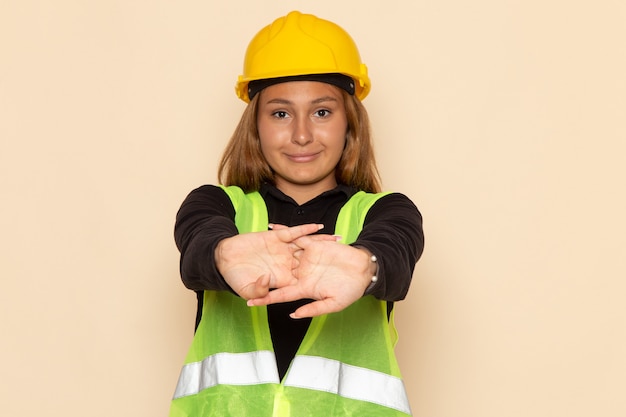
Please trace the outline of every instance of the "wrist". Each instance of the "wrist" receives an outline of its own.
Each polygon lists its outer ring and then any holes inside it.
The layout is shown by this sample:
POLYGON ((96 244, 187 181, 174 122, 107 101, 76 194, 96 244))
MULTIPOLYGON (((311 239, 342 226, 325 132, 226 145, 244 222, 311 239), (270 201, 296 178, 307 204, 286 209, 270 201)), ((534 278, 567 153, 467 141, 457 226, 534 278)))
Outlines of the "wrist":
POLYGON ((227 250, 228 244, 231 238, 225 238, 220 241, 216 244, 214 251, 214 257, 215 267, 220 274, 222 274, 224 265, 227 259, 227 250))
POLYGON ((365 290, 365 294, 368 294, 378 281, 378 259, 372 252, 365 248, 360 246, 355 248, 360 250, 367 256, 366 260, 367 264, 366 271, 367 271, 365 275, 367 279, 367 286, 365 290))

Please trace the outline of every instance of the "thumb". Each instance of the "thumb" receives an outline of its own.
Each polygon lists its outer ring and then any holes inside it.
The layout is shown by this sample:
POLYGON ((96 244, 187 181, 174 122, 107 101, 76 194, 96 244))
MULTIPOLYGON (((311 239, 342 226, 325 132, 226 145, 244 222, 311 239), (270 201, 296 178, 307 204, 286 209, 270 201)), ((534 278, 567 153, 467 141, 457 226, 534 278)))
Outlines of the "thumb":
POLYGON ((266 296, 269 291, 270 277, 269 273, 261 276, 255 281, 248 284, 243 287, 237 292, 239 296, 246 300, 258 298, 266 296))

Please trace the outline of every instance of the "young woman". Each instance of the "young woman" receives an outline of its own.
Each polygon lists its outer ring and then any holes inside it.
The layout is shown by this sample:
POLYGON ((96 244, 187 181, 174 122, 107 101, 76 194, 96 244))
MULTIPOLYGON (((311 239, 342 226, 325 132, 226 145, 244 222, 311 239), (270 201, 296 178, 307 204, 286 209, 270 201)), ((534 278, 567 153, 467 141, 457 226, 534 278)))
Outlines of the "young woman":
POLYGON ((197 329, 172 402, 171 416, 405 416, 411 413, 394 353, 393 303, 406 297, 415 264, 424 250, 420 212, 405 195, 381 192, 371 141, 368 115, 361 102, 369 92, 370 82, 353 39, 337 25, 310 15, 291 12, 260 31, 250 43, 236 90, 240 98, 249 103, 225 151, 219 169, 220 186, 203 186, 189 193, 178 212, 174 235, 181 254, 181 274, 184 285, 198 293, 197 329))

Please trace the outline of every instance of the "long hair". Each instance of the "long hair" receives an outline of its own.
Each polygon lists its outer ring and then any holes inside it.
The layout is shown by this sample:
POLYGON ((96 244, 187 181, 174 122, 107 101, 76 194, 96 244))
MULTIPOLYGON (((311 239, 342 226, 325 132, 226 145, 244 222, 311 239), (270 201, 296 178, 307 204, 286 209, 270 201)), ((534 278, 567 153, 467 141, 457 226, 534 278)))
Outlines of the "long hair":
POLYGON ((376 193, 381 191, 381 181, 375 158, 369 117, 366 109, 360 100, 354 96, 342 91, 344 98, 348 127, 346 143, 342 156, 336 168, 336 178, 338 183, 348 185, 367 192, 376 193))
MULTIPOLYGON (((238 186, 246 192, 257 191, 263 182, 268 182, 274 184, 274 173, 262 153, 260 143, 257 125, 258 102, 260 94, 256 94, 244 111, 238 124, 225 149, 218 168, 218 179, 220 183, 227 186, 234 185, 238 186)), ((342 90, 347 120, 346 144, 341 158, 336 168, 336 177, 337 183, 351 186, 363 191, 375 193, 381 191, 381 186, 379 172, 376 164, 371 135, 371 129, 367 111, 359 99, 342 90)))

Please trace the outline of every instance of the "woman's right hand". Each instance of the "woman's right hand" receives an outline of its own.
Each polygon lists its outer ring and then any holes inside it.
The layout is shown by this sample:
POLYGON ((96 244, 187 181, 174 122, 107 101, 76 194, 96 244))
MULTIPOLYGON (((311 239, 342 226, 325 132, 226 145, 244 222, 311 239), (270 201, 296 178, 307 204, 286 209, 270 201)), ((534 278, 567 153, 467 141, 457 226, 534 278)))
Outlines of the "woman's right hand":
MULTIPOLYGON (((293 284, 296 280, 292 273, 295 266, 293 253, 300 249, 292 242, 298 238, 312 234, 320 230, 324 225, 312 224, 290 227, 278 226, 268 231, 241 234, 222 240, 217 246, 215 252, 216 266, 229 286, 241 297, 247 300, 266 296, 270 289, 282 287, 293 284)), ((335 238, 328 236, 329 240, 335 238)))

